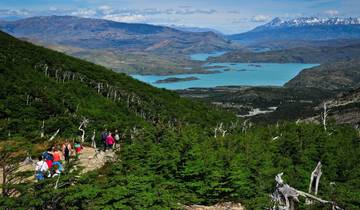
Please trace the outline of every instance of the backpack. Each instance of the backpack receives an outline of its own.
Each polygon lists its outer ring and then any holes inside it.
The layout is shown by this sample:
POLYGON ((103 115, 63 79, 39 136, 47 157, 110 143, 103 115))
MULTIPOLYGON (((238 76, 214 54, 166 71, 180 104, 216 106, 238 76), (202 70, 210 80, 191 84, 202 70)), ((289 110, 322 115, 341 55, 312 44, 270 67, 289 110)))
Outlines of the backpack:
POLYGON ((52 154, 48 153, 49 152, 44 152, 43 155, 44 159, 47 160, 53 160, 54 159, 52 154))

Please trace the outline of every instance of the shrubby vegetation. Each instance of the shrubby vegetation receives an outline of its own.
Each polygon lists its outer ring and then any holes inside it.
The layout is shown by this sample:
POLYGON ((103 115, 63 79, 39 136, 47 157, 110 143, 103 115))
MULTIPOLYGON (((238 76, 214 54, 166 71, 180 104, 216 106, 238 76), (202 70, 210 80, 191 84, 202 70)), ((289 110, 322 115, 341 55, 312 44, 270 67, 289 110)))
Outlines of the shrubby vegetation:
MULTIPOLYGON (((271 206, 270 195, 274 189, 274 178, 277 173, 284 172, 284 179, 292 186, 305 191, 308 186, 310 174, 318 161, 322 161, 324 174, 321 178, 319 196, 325 199, 333 200, 346 209, 359 209, 360 193, 360 140, 358 131, 347 126, 329 125, 326 133, 320 125, 287 123, 264 126, 246 126, 241 122, 237 122, 232 114, 184 99, 169 91, 156 89, 123 75, 116 74, 107 69, 17 40, 4 34, 0 34, 1 132, 1 139, 18 142, 15 146, 22 145, 21 149, 35 154, 34 144, 41 144, 47 138, 39 138, 42 121, 45 120, 45 133, 49 135, 60 127, 62 137, 76 137, 79 123, 83 117, 90 119, 90 124, 86 129, 89 134, 94 129, 99 130, 104 126, 111 128, 121 128, 125 135, 125 143, 116 162, 109 163, 99 170, 86 173, 79 176, 77 170, 69 170, 59 179, 60 187, 54 189, 56 178, 37 183, 30 182, 8 187, 16 188, 19 193, 16 197, 0 196, 0 209, 181 209, 181 204, 212 204, 222 201, 232 201, 241 202, 248 209, 263 209, 271 206), (107 89, 98 92, 95 85, 100 82, 110 84, 122 94, 118 101, 112 92, 109 96, 107 89), (63 82, 56 76, 56 70, 60 73, 66 71, 78 73, 76 79, 63 82), (214 128, 220 122, 224 123, 227 135, 214 138, 214 128), (135 96, 137 102, 127 102, 128 96, 135 96), (44 74, 44 64, 48 65, 49 75, 44 74), (130 139, 130 131, 135 125, 137 129, 130 139), (34 68, 42 64, 43 68, 34 68)), ((300 209, 329 209, 323 206, 304 206, 300 204, 300 209)), ((2 140, 4 147, 0 147, 1 151, 6 147, 10 152, 13 145, 2 140)))
MULTIPOLYGON (((204 133, 200 127, 192 126, 186 126, 178 130, 161 129, 145 130, 134 141, 126 143, 117 162, 107 165, 98 171, 91 172, 83 176, 71 186, 66 186, 53 190, 54 180, 45 182, 40 190, 36 190, 39 184, 30 184, 19 197, 2 199, 0 204, 13 208, 28 206, 30 197, 33 208, 84 209, 120 208, 125 209, 160 209, 181 208, 177 203, 186 204, 200 203, 210 204, 225 200, 242 202, 249 209, 261 209, 271 206, 269 194, 274 190, 274 176, 280 172, 284 172, 286 182, 296 188, 306 191, 309 182, 310 174, 318 161, 322 161, 324 174, 321 179, 319 190, 319 196, 325 199, 333 200, 346 209, 359 209, 360 189, 359 159, 360 153, 359 137, 357 132, 351 128, 344 126, 331 126, 331 135, 323 131, 322 127, 309 124, 300 124, 286 123, 279 126, 255 127, 244 132, 234 130, 232 135, 215 138, 208 133, 204 133), (274 141, 274 136, 282 136, 274 141), (335 181, 335 185, 329 184, 335 181)), ((74 176, 70 174, 61 178, 61 183, 66 182, 74 176)), ((300 205, 301 209, 312 209, 308 206, 300 205)), ((328 209, 319 205, 316 209, 328 209)))

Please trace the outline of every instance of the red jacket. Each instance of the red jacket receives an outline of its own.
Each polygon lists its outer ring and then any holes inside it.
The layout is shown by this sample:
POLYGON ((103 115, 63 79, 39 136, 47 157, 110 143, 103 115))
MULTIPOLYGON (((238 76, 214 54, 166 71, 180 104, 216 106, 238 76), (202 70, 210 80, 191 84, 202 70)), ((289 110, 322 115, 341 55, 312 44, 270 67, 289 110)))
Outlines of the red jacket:
POLYGON ((108 135, 106 139, 106 143, 109 145, 113 145, 115 142, 114 138, 110 135, 108 135))

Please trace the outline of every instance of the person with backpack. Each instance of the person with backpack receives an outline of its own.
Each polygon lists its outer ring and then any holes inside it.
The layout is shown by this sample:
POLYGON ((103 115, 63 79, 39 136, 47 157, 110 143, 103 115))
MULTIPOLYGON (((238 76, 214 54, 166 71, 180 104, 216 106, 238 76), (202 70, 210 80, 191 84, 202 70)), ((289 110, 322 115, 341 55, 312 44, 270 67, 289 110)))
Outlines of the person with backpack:
POLYGON ((69 142, 67 138, 65 142, 62 146, 62 151, 64 158, 67 164, 68 162, 69 164, 70 157, 72 150, 71 144, 69 142))
POLYGON ((51 168, 53 160, 52 148, 50 148, 42 154, 43 157, 48 166, 49 170, 51 168))
POLYGON ((120 138, 119 131, 117 130, 115 130, 114 139, 115 139, 115 143, 114 147, 116 148, 120 148, 120 138))
POLYGON ((74 145, 75 153, 76 154, 75 157, 76 160, 79 160, 79 158, 81 151, 83 148, 81 144, 79 143, 81 142, 76 141, 74 145))
POLYGON ((108 134, 108 132, 106 128, 105 129, 100 135, 101 141, 103 144, 104 151, 106 151, 107 145, 106 141, 108 134))
POLYGON ((113 146, 115 142, 115 139, 113 137, 111 132, 110 131, 106 139, 106 144, 107 144, 109 149, 113 149, 113 146))
POLYGON ((47 162, 46 163, 43 159, 43 156, 41 155, 38 157, 38 161, 35 166, 35 176, 38 182, 39 181, 44 180, 46 176, 46 174, 48 171, 49 170, 47 162))

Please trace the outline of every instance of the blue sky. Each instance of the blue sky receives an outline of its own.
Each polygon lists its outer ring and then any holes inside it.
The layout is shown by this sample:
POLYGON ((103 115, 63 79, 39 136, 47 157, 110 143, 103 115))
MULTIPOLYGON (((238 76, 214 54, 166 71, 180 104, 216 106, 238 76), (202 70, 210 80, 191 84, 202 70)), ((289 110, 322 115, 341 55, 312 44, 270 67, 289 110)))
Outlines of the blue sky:
POLYGON ((360 16, 360 0, 0 0, 0 19, 6 20, 22 18, 41 15, 72 15, 86 17, 100 18, 124 22, 136 22, 166 25, 173 25, 214 28, 224 33, 235 33, 249 30, 274 18, 279 17, 289 19, 304 16, 314 16, 329 17, 333 16, 348 17, 356 17, 360 16))

